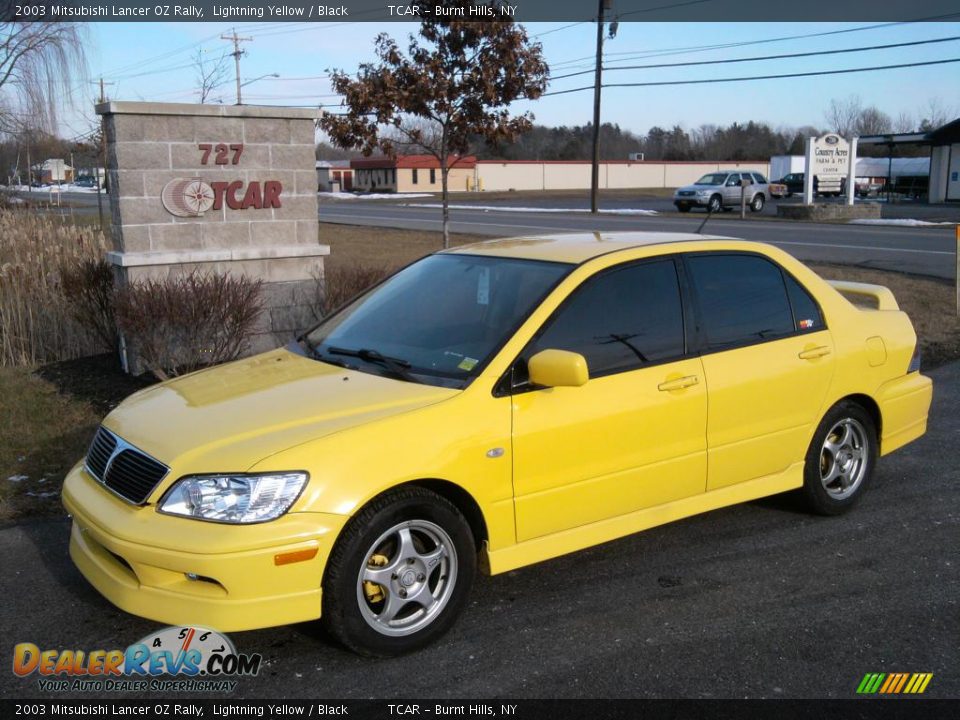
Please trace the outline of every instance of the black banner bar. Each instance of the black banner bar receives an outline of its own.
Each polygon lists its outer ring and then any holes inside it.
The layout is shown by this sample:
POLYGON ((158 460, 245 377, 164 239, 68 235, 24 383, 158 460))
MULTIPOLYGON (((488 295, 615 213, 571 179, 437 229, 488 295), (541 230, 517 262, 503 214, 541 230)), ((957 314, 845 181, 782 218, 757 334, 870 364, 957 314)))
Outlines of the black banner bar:
POLYGON ((904 720, 936 720, 956 717, 960 704, 957 700, 895 699, 815 700, 429 700, 243 700, 228 696, 222 700, 194 700, 187 697, 158 700, 94 699, 86 700, 0 700, 0 710, 5 718, 102 718, 133 717, 147 720, 170 719, 240 720, 253 717, 274 720, 352 718, 356 720, 429 720, 436 717, 454 717, 482 720, 676 720, 683 718, 719 718, 733 720, 797 720, 810 718, 904 720))
MULTIPOLYGON (((424 15, 441 13, 444 17, 482 22, 497 17, 509 18, 522 22, 582 22, 596 19, 597 0, 474 0, 475 9, 452 7, 444 1, 411 3, 405 0, 182 0, 0 0, 0 10, 4 21, 146 22, 418 22, 424 15)), ((955 0, 912 0, 908 2, 890 2, 875 0, 807 0, 786 2, 781 0, 614 0, 607 17, 623 22, 696 22, 767 21, 808 22, 819 21, 880 22, 929 21, 960 19, 960 9, 955 0)))

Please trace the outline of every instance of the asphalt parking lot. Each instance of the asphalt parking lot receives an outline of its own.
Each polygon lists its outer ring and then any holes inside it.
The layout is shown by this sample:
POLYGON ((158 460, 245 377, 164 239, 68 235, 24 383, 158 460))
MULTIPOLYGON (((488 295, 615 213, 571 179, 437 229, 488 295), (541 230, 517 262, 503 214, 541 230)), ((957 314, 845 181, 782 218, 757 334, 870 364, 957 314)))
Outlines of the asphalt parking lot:
MULTIPOLYGON (((935 396, 928 435, 882 461, 869 491, 854 512, 836 519, 808 516, 786 495, 709 513, 512 573, 478 580, 469 607, 453 631, 438 644, 411 656, 389 660, 361 659, 330 643, 315 623, 230 635, 240 652, 262 652, 266 662, 258 677, 243 679, 231 698, 602 698, 629 697, 747 698, 776 697, 850 698, 867 672, 931 672, 926 698, 960 697, 960 558, 960 472, 955 461, 960 432, 960 362, 934 370, 935 396)), ((33 642, 42 648, 105 649, 126 647, 160 626, 114 609, 83 580, 67 557, 68 522, 50 520, 0 528, 3 609, 0 622, 8 653, 16 642, 33 642)), ((41 698, 35 678, 19 679, 8 670, 0 674, 0 697, 41 698)))

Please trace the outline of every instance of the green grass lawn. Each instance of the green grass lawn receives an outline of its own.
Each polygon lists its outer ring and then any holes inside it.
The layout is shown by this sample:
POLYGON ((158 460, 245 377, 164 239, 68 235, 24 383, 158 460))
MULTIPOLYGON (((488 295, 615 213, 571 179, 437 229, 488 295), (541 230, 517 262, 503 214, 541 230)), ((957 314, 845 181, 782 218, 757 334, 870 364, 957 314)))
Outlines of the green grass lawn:
POLYGON ((0 367, 0 411, 3 421, 0 431, 0 520, 11 520, 27 516, 60 512, 59 498, 64 473, 83 456, 101 416, 89 404, 59 393, 54 385, 36 376, 29 368, 0 367))

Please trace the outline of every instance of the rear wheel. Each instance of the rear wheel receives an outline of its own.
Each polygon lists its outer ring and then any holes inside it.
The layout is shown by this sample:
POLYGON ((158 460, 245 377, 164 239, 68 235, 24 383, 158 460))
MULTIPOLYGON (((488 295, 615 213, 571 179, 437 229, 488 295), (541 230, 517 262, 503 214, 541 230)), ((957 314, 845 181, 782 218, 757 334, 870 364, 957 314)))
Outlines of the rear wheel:
POLYGON ((347 647, 364 655, 393 656, 421 648, 437 639, 450 628, 465 605, 476 569, 476 553, 472 533, 461 513, 444 498, 424 488, 410 487, 388 493, 372 502, 350 521, 331 553, 323 586, 322 620, 330 632, 347 647))
POLYGON ((750 205, 751 212, 758 212, 762 211, 765 203, 765 197, 761 194, 757 194, 753 199, 750 205))
POLYGON ((805 460, 803 493, 811 510, 822 515, 837 515, 848 511, 861 497, 872 476, 878 455, 878 446, 876 426, 871 416, 858 404, 848 401, 844 401, 834 406, 823 418, 812 440, 805 460))

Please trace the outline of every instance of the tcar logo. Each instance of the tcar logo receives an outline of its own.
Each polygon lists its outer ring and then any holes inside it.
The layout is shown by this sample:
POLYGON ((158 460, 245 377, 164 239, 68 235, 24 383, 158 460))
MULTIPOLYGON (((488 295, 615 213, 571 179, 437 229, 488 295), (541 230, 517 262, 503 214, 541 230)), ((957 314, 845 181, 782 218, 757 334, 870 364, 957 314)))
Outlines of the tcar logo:
POLYGON ((161 193, 161 201, 166 210, 177 217, 199 217, 212 208, 214 203, 214 192, 210 185, 198 178, 175 178, 166 184, 161 193))
POLYGON ((198 177, 191 178, 175 178, 166 184, 161 193, 161 201, 165 209, 173 215, 179 217, 202 217, 208 210, 219 210, 224 206, 234 210, 281 208, 282 184, 278 181, 252 181, 245 186, 244 181, 217 181, 209 183, 198 177))
POLYGON ((824 137, 824 142, 829 145, 835 145, 839 143, 840 138, 836 135, 831 134, 824 137))

